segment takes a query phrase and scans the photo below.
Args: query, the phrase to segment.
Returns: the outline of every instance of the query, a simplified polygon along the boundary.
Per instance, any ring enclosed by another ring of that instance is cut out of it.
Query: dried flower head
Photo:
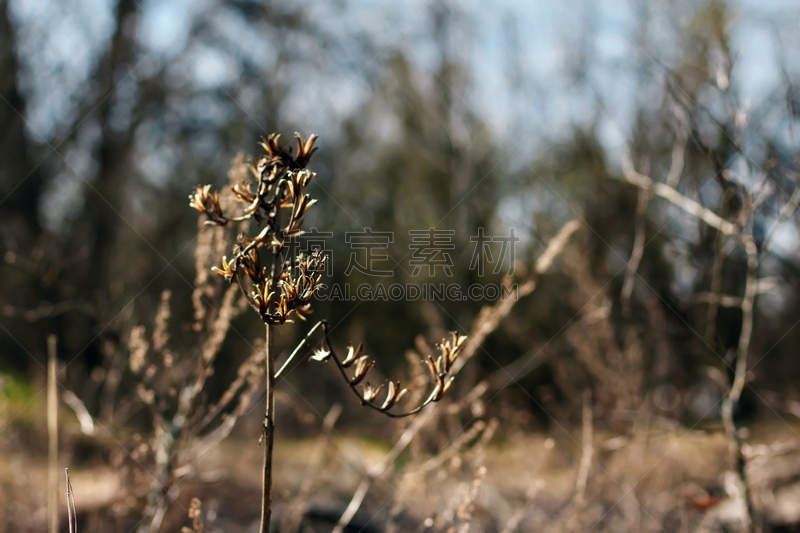
[[[223,214],[217,190],[212,193],[210,185],[198,186],[190,197],[190,205],[208,217],[207,223],[224,225],[230,220],[240,221],[250,219],[264,226],[255,237],[240,235],[234,248],[232,258],[223,257],[222,266],[212,268],[230,283],[237,281],[244,290],[246,284],[252,285],[251,290],[245,290],[249,302],[267,324],[281,324],[287,322],[293,314],[302,319],[311,312],[310,304],[321,285],[321,275],[326,259],[324,255],[316,251],[310,255],[298,257],[294,268],[284,262],[283,254],[289,239],[302,235],[302,225],[308,209],[317,202],[303,191],[316,175],[305,169],[315,151],[316,136],[312,135],[306,140],[296,133],[297,147],[295,155],[278,143],[280,136],[272,134],[261,144],[266,153],[253,163],[252,172],[256,179],[255,187],[241,180],[232,187],[233,196],[240,202],[247,204],[241,215],[229,219]],[[261,250],[271,253],[274,265],[271,274],[262,266]],[[283,217],[282,212],[288,209],[288,218]]]
[[[206,223],[212,223],[220,225],[226,225],[228,220],[224,215],[221,207],[219,194],[218,190],[210,194],[211,185],[199,186],[198,184],[194,193],[189,196],[190,202],[190,206],[207,215],[209,219]]]
[[[222,262],[222,267],[220,268],[215,266],[211,267],[211,270],[221,275],[229,282],[230,282],[235,278],[236,274],[235,270],[233,268],[234,265],[227,262],[227,257],[223,255]]]

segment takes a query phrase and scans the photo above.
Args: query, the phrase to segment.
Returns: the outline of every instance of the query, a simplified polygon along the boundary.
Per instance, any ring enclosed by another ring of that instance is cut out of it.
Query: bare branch
[[[733,415],[738,403],[745,385],[747,369],[747,359],[753,328],[753,307],[758,288],[757,272],[759,264],[757,250],[751,234],[742,236],[747,256],[747,276],[744,296],[740,305],[742,312],[742,324],[737,351],[734,379],[729,392],[723,403],[722,416],[729,444],[731,459],[734,465],[742,487],[743,497],[747,512],[748,526],[748,531],[753,531],[756,525],[750,489],[745,469],[746,459],[743,453],[741,439]]]
[[[688,128],[680,126],[676,134],[676,141],[673,146],[672,153],[672,162],[670,170],[666,180],[666,185],[672,188],[677,187],[685,164],[685,150],[689,135]]]
[[[628,158],[623,158],[622,162],[624,179],[631,184],[643,189],[651,191],[672,203],[687,212],[699,218],[709,225],[728,235],[736,235],[739,231],[739,227],[723,219],[715,213],[683,195],[671,187],[660,182],[656,182],[649,177],[636,172]]]
[[[778,227],[792,216],[800,203],[800,185],[795,188],[795,189],[790,198],[782,209],[778,219],[770,230],[762,246],[762,250],[767,250]]]
[[[649,202],[650,192],[644,189],[640,189],[638,195],[635,224],[635,234],[632,252],[626,270],[621,296],[623,312],[626,314],[630,314],[630,300],[634,285],[636,274],[643,255],[645,240],[645,232],[647,207]]]

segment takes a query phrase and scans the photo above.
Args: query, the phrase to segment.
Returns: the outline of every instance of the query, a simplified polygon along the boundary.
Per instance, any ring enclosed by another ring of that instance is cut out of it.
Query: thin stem
[[[624,158],[622,162],[624,179],[635,186],[652,191],[685,211],[701,219],[707,224],[717,229],[727,235],[736,235],[740,229],[735,225],[723,219],[717,214],[685,196],[674,189],[662,183],[653,181],[650,177],[642,175],[635,171],[629,159]]]
[[[49,335],[47,339],[48,363],[47,406],[47,423],[49,443],[48,464],[48,495],[49,533],[58,533],[58,512],[57,508],[58,492],[58,473],[57,469],[58,455],[58,418],[57,365],[57,336]]]
[[[289,356],[278,371],[275,374],[275,378],[278,378],[284,371],[292,361],[299,352],[302,347],[306,344],[311,336],[323,323],[322,321],[316,324],[307,332],[305,336]]]
[[[753,307],[757,292],[757,278],[759,265],[757,249],[753,240],[751,226],[750,233],[743,237],[745,250],[747,254],[747,274],[745,292],[741,305],[742,313],[742,327],[738,344],[734,379],[729,392],[723,404],[723,421],[729,441],[731,458],[742,485],[744,503],[746,507],[748,521],[747,532],[761,532],[760,524],[756,520],[750,488],[746,471],[746,459],[744,455],[742,443],[734,416],[734,412],[739,402],[746,383],[747,365],[747,359],[753,328]]]
[[[643,254],[645,243],[646,217],[647,209],[650,197],[650,192],[645,189],[639,189],[636,211],[635,226],[635,232],[633,248],[626,270],[621,297],[623,312],[626,316],[630,316],[631,309],[630,302],[636,276]]]
[[[722,278],[722,270],[725,257],[723,246],[723,236],[720,232],[716,237],[715,242],[716,250],[714,262],[712,269],[711,278],[710,291],[711,299],[706,318],[706,341],[713,342],[716,335],[716,324],[719,311],[721,304]]]
[[[274,387],[275,383],[274,364],[274,334],[271,324],[266,324],[266,370],[265,374],[266,396],[266,408],[264,422],[263,462],[262,483],[262,511],[260,533],[268,533],[270,529],[271,511],[271,493],[272,461],[274,434]]]
[[[266,323],[266,362],[265,373],[266,403],[264,425],[262,492],[262,512],[260,533],[269,533],[270,529],[272,496],[271,492],[272,462],[274,435],[274,397],[275,379],[274,358],[274,334],[271,323]],[[270,283],[269,288],[272,294],[268,306],[268,313],[274,313],[278,291],[278,284],[283,267],[283,260],[282,255],[283,245],[273,247]],[[278,184],[275,199],[275,218],[272,226],[273,238],[277,239],[281,235],[280,204],[285,181],[281,180]]]
[[[69,476],[68,468],[65,468],[65,472],[67,491],[67,501],[68,517],[69,533],[75,533],[77,529],[77,517],[74,500],[74,495]]]

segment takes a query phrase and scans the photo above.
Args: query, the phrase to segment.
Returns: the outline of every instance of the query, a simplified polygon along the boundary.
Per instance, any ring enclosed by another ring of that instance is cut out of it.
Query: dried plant
[[[69,469],[65,467],[65,475],[67,491],[66,493],[67,499],[68,533],[76,533],[77,529],[77,514],[75,506],[74,495],[69,475]]]
[[[262,508],[261,533],[268,532],[271,519],[272,452],[274,439],[274,397],[275,379],[293,359],[315,331],[321,326],[323,333],[323,347],[315,351],[312,360],[321,361],[333,360],[346,383],[363,404],[390,417],[403,417],[417,413],[426,406],[441,399],[452,382],[451,369],[465,346],[465,337],[456,333],[437,346],[439,352],[436,357],[429,356],[426,362],[432,376],[433,390],[418,406],[402,412],[393,410],[408,391],[399,382],[389,381],[374,388],[366,379],[374,364],[362,351],[362,346],[348,348],[344,359],[338,356],[330,339],[330,327],[324,320],[314,326],[291,354],[282,368],[275,373],[274,333],[271,326],[285,324],[295,316],[303,320],[311,311],[311,303],[320,285],[326,257],[316,250],[308,256],[299,255],[294,263],[287,257],[289,240],[303,234],[302,225],[308,209],[317,202],[304,192],[317,175],[306,168],[315,150],[316,135],[304,139],[297,133],[295,153],[279,144],[279,135],[271,134],[261,145],[266,153],[253,162],[250,168],[253,178],[250,183],[242,179],[231,187],[236,200],[244,205],[240,215],[231,216],[224,214],[219,191],[212,192],[210,185],[198,186],[189,198],[191,206],[207,216],[206,224],[220,226],[235,222],[253,223],[259,230],[255,236],[239,235],[230,258],[223,256],[220,267],[212,268],[230,284],[237,283],[249,303],[266,325],[266,361],[265,372],[266,400],[263,441]],[[262,260],[262,251],[271,258],[267,267]]]
[[[198,498],[192,498],[188,513],[188,518],[192,520],[192,527],[183,527],[180,533],[202,533],[204,530],[202,520],[202,514],[201,503]]]

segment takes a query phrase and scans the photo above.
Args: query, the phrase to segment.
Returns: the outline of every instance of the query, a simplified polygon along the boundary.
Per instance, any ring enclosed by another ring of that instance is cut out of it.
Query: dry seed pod
[[[320,361],[320,362],[328,360],[331,354],[330,351],[323,349],[325,348],[320,348],[315,351],[311,358],[316,361]]]
[[[387,394],[386,398],[380,408],[382,411],[386,411],[392,408],[408,391],[407,389],[400,389],[400,382],[395,383],[389,380],[387,388]]]
[[[346,358],[342,361],[342,365],[346,368],[348,368],[354,363],[361,353],[364,345],[360,344],[355,348],[351,345],[348,346],[348,352]]]
[[[368,356],[362,356],[357,360],[356,365],[355,372],[353,376],[350,380],[350,384],[354,386],[360,383],[365,378],[367,374],[374,365],[374,362],[368,362]]]
[[[266,283],[260,257],[256,249],[252,248],[249,252],[242,255],[242,260],[241,262],[245,272],[255,284],[261,285]]]
[[[223,255],[222,262],[222,269],[215,266],[212,267],[211,270],[221,275],[230,283],[236,275],[233,263],[229,264],[227,261],[227,257]]]
[[[384,386],[382,383],[377,389],[372,387],[368,382],[363,389],[362,396],[362,400],[368,403],[373,401],[380,393],[383,390]]]
[[[250,191],[250,187],[243,181],[239,182],[232,187],[232,191],[236,197],[238,201],[248,204],[252,204],[256,198],[254,194]]]
[[[219,192],[210,193],[211,185],[200,186],[198,185],[193,194],[189,195],[190,202],[190,206],[207,215],[209,219],[206,224],[213,223],[219,225],[226,225],[228,220],[224,215],[220,203]]]
[[[298,145],[297,151],[297,155],[295,158],[296,163],[301,167],[305,167],[313,154],[317,149],[313,147],[318,137],[312,134],[304,143],[301,135],[299,133],[295,133],[295,137]]]
[[[433,378],[438,379],[442,372],[441,372],[439,360],[434,360],[433,357],[429,356],[426,361]]]

